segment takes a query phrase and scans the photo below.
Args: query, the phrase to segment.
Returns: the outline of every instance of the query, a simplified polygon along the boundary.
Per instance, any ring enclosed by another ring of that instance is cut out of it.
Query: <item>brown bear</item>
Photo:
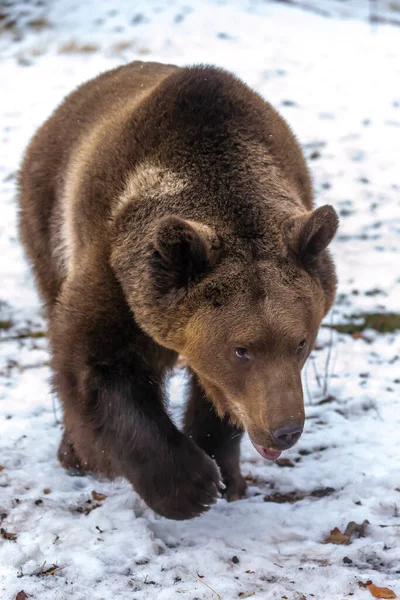
[[[275,459],[299,439],[305,421],[300,371],[313,346],[321,320],[332,305],[336,286],[335,268],[326,248],[336,232],[338,220],[332,206],[313,207],[311,180],[300,147],[286,123],[268,103],[231,74],[210,66],[179,67],[154,63],[134,62],[98,76],[71,93],[37,132],[27,150],[19,177],[20,231],[48,316],[55,389],[63,404],[65,429],[59,452],[60,462],[68,469],[98,473],[108,477],[125,476],[153,511],[175,520],[195,517],[208,509],[224,487],[228,501],[244,496],[246,485],[239,468],[239,445],[243,431],[247,431],[256,449],[267,459]],[[180,354],[186,359],[190,381],[183,433],[172,422],[165,406],[165,381]]]

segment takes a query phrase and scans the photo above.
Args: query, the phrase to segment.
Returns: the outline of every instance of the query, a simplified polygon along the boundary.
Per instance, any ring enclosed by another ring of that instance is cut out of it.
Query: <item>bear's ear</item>
[[[220,240],[214,231],[208,226],[192,221],[185,220],[176,216],[167,216],[160,220],[156,229],[151,260],[152,276],[158,293],[163,294],[173,291],[183,291],[189,284],[198,280],[212,269],[219,257],[221,248]]]
[[[312,211],[296,217],[290,218],[284,223],[284,238],[291,252],[298,258],[305,268],[311,268],[314,264],[323,250],[325,250],[333,238],[337,230],[339,221],[336,213],[332,206],[325,205]]]

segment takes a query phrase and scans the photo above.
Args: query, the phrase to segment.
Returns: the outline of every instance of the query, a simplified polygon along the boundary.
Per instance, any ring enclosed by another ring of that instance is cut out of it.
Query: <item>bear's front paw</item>
[[[190,440],[183,436],[179,439],[179,445],[168,449],[167,458],[157,464],[157,457],[154,457],[155,464],[151,469],[146,465],[147,474],[137,490],[149,506],[157,513],[167,518],[178,520],[190,519],[206,512],[221,494],[222,484],[219,470],[215,462]]]

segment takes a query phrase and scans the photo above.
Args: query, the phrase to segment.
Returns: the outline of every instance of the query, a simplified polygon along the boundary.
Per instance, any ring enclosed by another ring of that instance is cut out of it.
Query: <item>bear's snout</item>
[[[280,427],[272,430],[270,432],[274,442],[275,447],[280,450],[285,450],[290,448],[296,444],[300,437],[303,431],[303,425],[299,423],[291,422]]]
[[[299,418],[295,420],[293,419],[283,421],[279,424],[262,429],[254,426],[247,429],[251,441],[259,453],[270,460],[276,460],[282,452],[289,449],[295,445],[302,435],[304,424],[304,419]]]

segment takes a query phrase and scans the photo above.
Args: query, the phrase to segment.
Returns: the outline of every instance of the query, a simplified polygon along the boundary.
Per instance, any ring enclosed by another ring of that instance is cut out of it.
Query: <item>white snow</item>
[[[17,334],[45,328],[31,277],[18,242],[16,228],[15,172],[30,136],[70,89],[101,71],[138,58],[179,64],[214,63],[234,71],[275,105],[291,124],[310,160],[318,204],[332,203],[342,215],[339,235],[333,244],[340,280],[338,301],[326,324],[363,311],[400,311],[400,29],[386,25],[372,26],[367,22],[366,2],[312,1],[302,3],[328,10],[330,18],[283,4],[259,1],[201,2],[102,0],[55,0],[37,5],[16,4],[10,11],[27,10],[16,26],[0,33],[0,128],[0,319],[13,321],[10,330],[0,329],[0,465],[0,527],[18,537],[14,542],[0,537],[0,598],[14,599],[21,589],[39,600],[130,600],[183,598],[232,600],[236,598],[306,600],[372,599],[372,595],[358,584],[369,580],[400,593],[400,332],[390,334],[366,333],[367,341],[321,329],[318,346],[304,372],[308,422],[299,444],[286,454],[295,466],[283,467],[263,461],[246,439],[243,445],[242,468],[250,483],[247,498],[232,505],[221,499],[205,516],[189,522],[171,522],[153,514],[124,481],[106,482],[89,477],[73,478],[62,470],[55,457],[61,433],[61,406],[50,394],[47,344],[44,337],[15,339]],[[344,547],[321,543],[334,527],[344,530],[348,522],[368,520],[367,535]],[[177,420],[182,406],[184,377],[179,370],[171,383],[171,405]],[[279,493],[305,497],[293,503],[264,502],[264,497]],[[91,514],[82,513],[94,490],[107,496]],[[400,19],[396,1],[382,7],[389,18]],[[320,499],[310,493],[329,486],[335,491]],[[53,576],[42,574],[55,563],[59,568]],[[331,357],[326,370],[330,343]]]

